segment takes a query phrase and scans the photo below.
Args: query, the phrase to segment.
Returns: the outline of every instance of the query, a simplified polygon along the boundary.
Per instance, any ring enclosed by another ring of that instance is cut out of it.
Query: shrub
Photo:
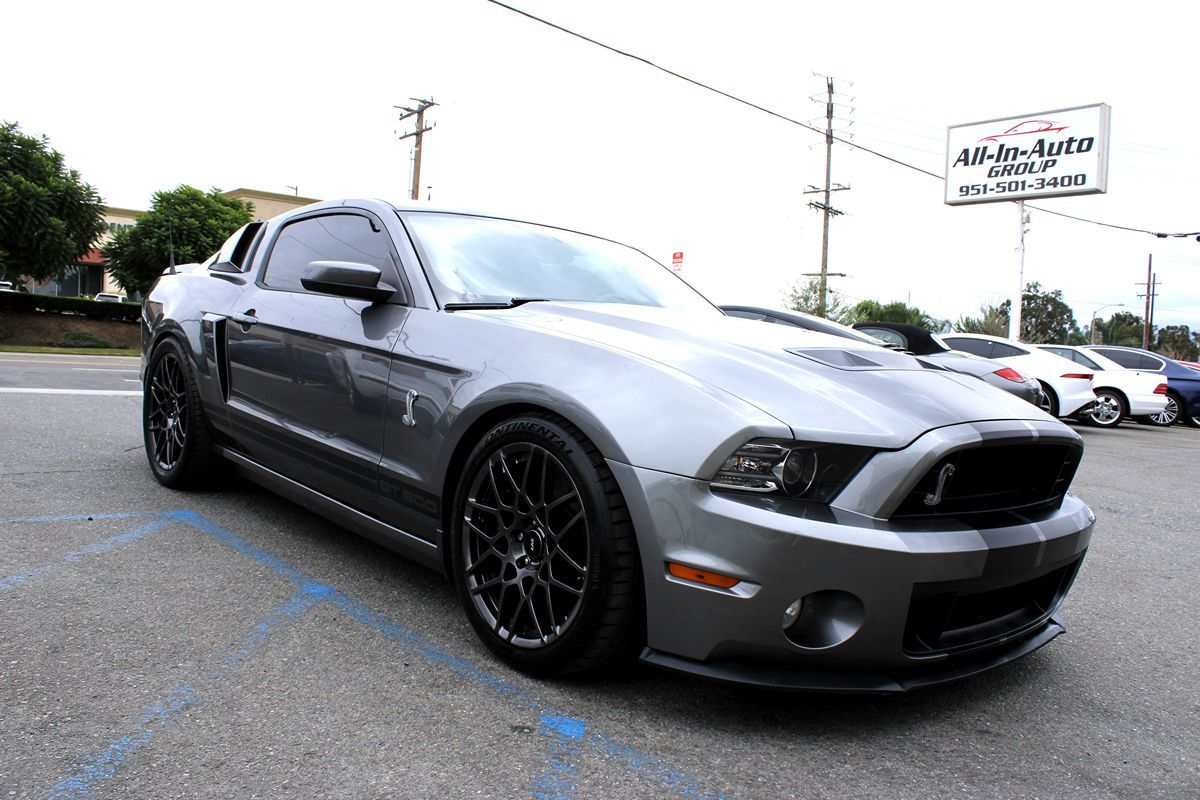
[[[61,347],[72,348],[115,348],[120,346],[89,332],[83,331],[69,331],[61,336],[57,344]]]
[[[91,318],[132,322],[140,320],[141,306],[135,303],[118,303],[98,302],[87,298],[67,297],[11,292],[0,292],[0,311],[35,311],[48,313],[73,314]]]

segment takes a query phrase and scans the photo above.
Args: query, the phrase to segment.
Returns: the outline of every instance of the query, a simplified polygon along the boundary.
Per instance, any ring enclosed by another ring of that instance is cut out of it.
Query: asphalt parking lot
[[[0,797],[661,798],[1194,798],[1200,796],[1200,687],[1196,467],[1200,460],[1200,430],[1123,425],[1115,431],[1078,427],[1088,447],[1075,487],[1099,517],[1092,548],[1063,613],[1069,633],[1026,659],[966,682],[898,697],[780,695],[703,682],[643,668],[605,681],[536,681],[492,660],[469,628],[452,591],[439,577],[258,488],[233,480],[222,492],[180,493],[159,487],[144,464],[134,359],[0,355]]]

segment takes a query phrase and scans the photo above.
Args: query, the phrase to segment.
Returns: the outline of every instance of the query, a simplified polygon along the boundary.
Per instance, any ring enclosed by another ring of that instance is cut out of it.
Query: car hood
[[[1030,404],[970,376],[938,369],[913,357],[887,349],[794,327],[732,318],[717,313],[689,314],[659,308],[616,304],[537,302],[510,309],[466,312],[485,315],[496,322],[587,341],[665,365],[744,400],[789,425],[798,439],[827,440],[885,448],[903,447],[930,429],[966,422],[1003,419],[1046,420],[1045,414]],[[671,398],[660,398],[667,407]]]

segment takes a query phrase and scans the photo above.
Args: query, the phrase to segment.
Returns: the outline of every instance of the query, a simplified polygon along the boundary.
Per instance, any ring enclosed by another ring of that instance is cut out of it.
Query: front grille
[[[892,515],[893,520],[1050,509],[1059,507],[1076,471],[1082,454],[1082,446],[1065,443],[1034,443],[985,445],[953,452],[939,461],[925,474]]]
[[[1081,561],[1077,559],[1033,580],[979,591],[949,588],[939,584],[916,584],[911,600],[904,637],[904,651],[916,655],[956,652],[981,647],[1040,624],[1055,610],[1070,587]]]

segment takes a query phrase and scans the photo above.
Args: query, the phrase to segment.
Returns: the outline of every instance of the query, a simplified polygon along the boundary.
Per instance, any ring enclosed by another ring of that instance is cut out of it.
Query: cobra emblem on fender
[[[954,464],[946,463],[942,467],[939,473],[936,489],[933,493],[929,493],[924,497],[923,502],[928,506],[936,506],[942,501],[944,490],[950,479],[954,474],[956,470]]]
[[[401,420],[403,424],[410,427],[416,425],[416,419],[414,415],[414,408],[416,400],[421,396],[415,391],[409,390],[406,395],[406,411]]]

